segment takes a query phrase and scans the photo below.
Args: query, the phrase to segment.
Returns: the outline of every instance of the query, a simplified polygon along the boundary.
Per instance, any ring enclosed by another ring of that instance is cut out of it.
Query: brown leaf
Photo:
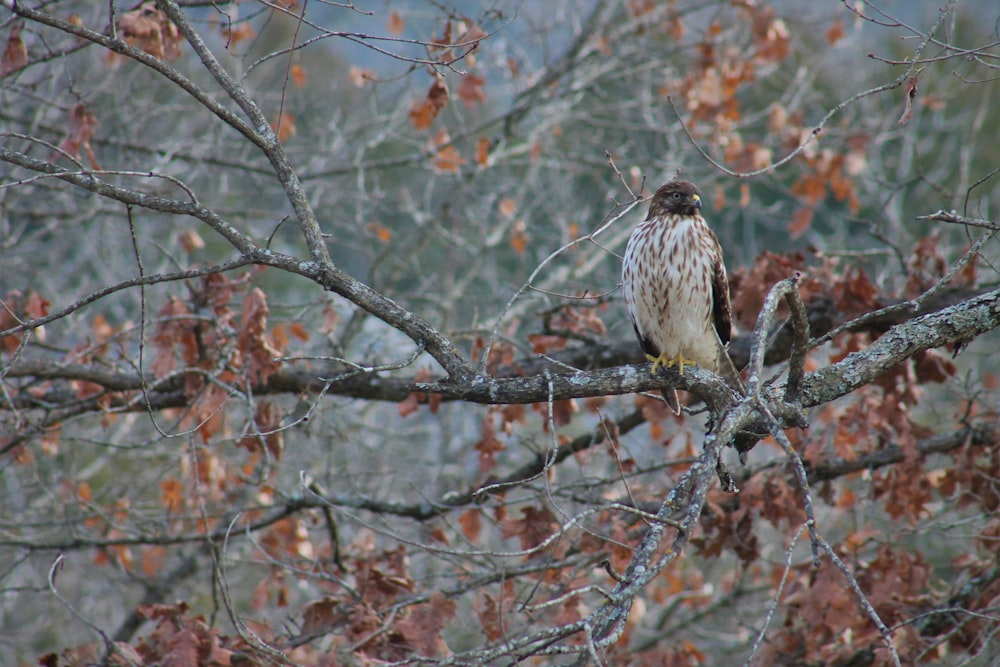
[[[322,324],[320,327],[320,332],[328,335],[333,333],[339,321],[339,314],[332,304],[328,303],[324,307]]]
[[[395,629],[401,633],[409,645],[414,648],[423,656],[433,656],[444,655],[447,651],[447,646],[441,635],[441,630],[455,617],[456,603],[448,598],[441,592],[434,592],[428,602],[416,605],[411,608],[409,614],[395,623]]]
[[[296,87],[301,89],[304,85],[306,81],[306,75],[305,70],[300,64],[296,64],[291,67],[290,72],[293,83]]]
[[[904,110],[898,121],[899,126],[903,126],[907,124],[911,118],[913,110],[912,105],[917,93],[917,81],[916,77],[911,77],[907,83],[906,94],[904,101]]]
[[[198,654],[199,642],[197,637],[193,631],[185,628],[173,635],[167,642],[167,653],[162,656],[162,664],[180,667],[193,667],[199,664]]]
[[[562,349],[566,347],[568,341],[564,336],[558,335],[534,334],[530,334],[528,338],[531,344],[533,353],[539,354],[543,354],[556,349]]]
[[[271,127],[277,135],[279,142],[283,143],[296,135],[295,116],[286,112],[281,112],[271,122]]]
[[[320,599],[311,601],[302,607],[301,614],[303,619],[302,630],[303,635],[312,635],[329,629],[347,619],[344,612],[338,609],[340,602],[336,597],[327,596]]]
[[[522,509],[522,519],[508,519],[502,522],[502,534],[504,538],[519,536],[521,548],[525,550],[537,547],[552,535],[557,526],[555,518],[549,510],[543,507],[539,508],[529,506]]]
[[[10,31],[4,52],[0,60],[0,75],[5,77],[19,70],[27,64],[28,60],[28,55],[27,48],[20,36],[20,26],[14,25]]]
[[[278,368],[274,358],[280,355],[280,350],[276,350],[272,343],[265,334],[269,313],[266,296],[260,288],[255,287],[245,296],[237,344],[242,363],[248,372],[252,382],[263,383]]]
[[[488,414],[483,420],[481,430],[482,437],[480,441],[475,445],[475,449],[479,452],[478,460],[480,472],[486,473],[493,469],[496,464],[496,454],[505,450],[506,446],[496,437],[493,425],[492,414]]]
[[[181,56],[180,46],[182,39],[177,28],[162,11],[158,9],[153,1],[147,1],[133,11],[123,14],[119,20],[118,27],[126,42],[157,58],[173,61]]]
[[[792,239],[796,239],[806,232],[810,228],[814,210],[812,207],[807,206],[798,209],[794,214],[792,219],[787,228]]]
[[[427,129],[439,113],[447,105],[449,98],[449,91],[443,77],[438,74],[423,100],[414,103],[409,112],[411,122],[416,129]]]
[[[459,523],[462,529],[463,535],[471,542],[475,542],[479,537],[481,529],[481,521],[480,510],[477,508],[472,508],[461,514],[459,518]]]
[[[176,512],[180,511],[183,505],[184,497],[184,487],[182,483],[175,478],[171,477],[161,482],[161,502],[166,509],[171,512]]]
[[[828,42],[831,46],[834,45],[844,37],[844,30],[842,22],[840,20],[836,20],[826,32],[825,36]]]
[[[395,36],[399,36],[404,30],[405,26],[405,22],[401,16],[395,11],[391,11],[388,24],[388,31]]]
[[[461,156],[453,145],[447,145],[439,150],[432,163],[437,172],[457,174],[461,165],[465,164],[466,160]]]
[[[927,350],[915,357],[915,370],[917,378],[921,383],[929,382],[944,383],[956,374],[957,370],[956,365],[949,359],[934,350]]]
[[[248,23],[242,22],[234,26],[230,24],[222,27],[221,32],[222,36],[226,39],[230,46],[237,44],[242,41],[254,38],[257,34],[256,30]]]
[[[518,219],[511,228],[509,239],[509,243],[512,249],[519,255],[523,256],[526,251],[527,245],[530,238],[526,230],[526,226],[523,219]]]
[[[368,224],[367,227],[368,231],[374,234],[380,242],[386,243],[390,241],[392,237],[392,231],[381,224],[373,222]]]
[[[175,296],[171,298],[157,313],[158,321],[152,341],[156,350],[156,355],[152,364],[152,370],[155,377],[161,378],[172,372],[176,367],[175,346],[182,349],[182,357],[192,365],[197,361],[198,345],[193,333],[194,321],[183,318],[191,313],[185,303]]]
[[[414,392],[410,394],[407,398],[397,404],[397,408],[400,416],[405,417],[419,410],[419,401],[418,394]]]
[[[70,113],[69,125],[66,137],[60,145],[60,148],[75,157],[79,158],[81,147],[85,150],[92,167],[96,170],[100,169],[90,145],[90,141],[99,123],[96,117],[88,109],[84,103],[76,103]]]
[[[477,141],[475,161],[479,167],[484,168],[488,166],[489,162],[489,151],[491,144],[490,140],[486,137],[482,137]]]
[[[489,593],[483,593],[479,599],[480,601],[476,606],[476,612],[480,622],[480,626],[489,641],[495,641],[501,638],[504,633],[500,606],[495,599]]]
[[[302,342],[306,342],[310,339],[310,335],[308,331],[301,322],[293,322],[288,328],[290,334]]]
[[[476,75],[468,72],[461,80],[458,91],[458,95],[466,107],[471,107],[486,100],[486,94],[484,89],[485,79]]]
[[[506,218],[512,218],[517,211],[517,203],[513,198],[505,197],[499,201],[498,208],[499,213]]]

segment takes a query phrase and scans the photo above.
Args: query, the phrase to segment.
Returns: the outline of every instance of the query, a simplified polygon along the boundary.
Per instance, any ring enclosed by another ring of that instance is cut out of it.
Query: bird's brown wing
[[[722,254],[722,249],[714,233],[710,231],[715,248],[715,255],[713,259],[712,291],[714,324],[720,340],[724,346],[730,342],[732,329],[732,316],[728,280]]]
[[[729,356],[727,348],[732,336],[732,315],[727,274],[723,259],[721,246],[714,234],[710,231],[715,248],[712,282],[713,318],[719,342],[718,366],[720,375],[735,389],[742,390],[743,386],[738,370]]]

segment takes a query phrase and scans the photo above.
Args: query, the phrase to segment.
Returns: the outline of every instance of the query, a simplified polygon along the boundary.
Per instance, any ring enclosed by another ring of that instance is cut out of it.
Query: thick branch
[[[934,313],[920,317],[891,329],[865,349],[848,355],[844,360],[806,375],[803,384],[803,405],[807,407],[825,403],[872,382],[896,364],[925,350],[951,343],[965,343],[1000,325],[1000,288]]]

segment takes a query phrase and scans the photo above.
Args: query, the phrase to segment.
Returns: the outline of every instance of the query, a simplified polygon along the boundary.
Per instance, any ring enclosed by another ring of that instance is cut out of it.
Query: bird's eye
[[[676,200],[679,200],[681,197],[681,193],[677,192],[673,192],[672,194],[672,198]]]

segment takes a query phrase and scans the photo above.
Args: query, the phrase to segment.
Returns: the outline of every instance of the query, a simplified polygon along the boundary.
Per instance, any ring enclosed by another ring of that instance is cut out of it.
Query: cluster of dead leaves
[[[183,40],[178,29],[162,10],[158,9],[155,2],[147,1],[134,10],[125,13],[119,18],[118,29],[126,42],[157,58],[173,62],[181,56],[180,46]]]
[[[417,654],[429,657],[445,656],[449,650],[441,633],[456,616],[456,603],[440,592],[429,593],[419,602],[407,602],[418,597],[417,586],[410,573],[406,549],[402,546],[390,551],[377,551],[365,548],[366,537],[355,545],[360,554],[350,560],[348,579],[356,594],[336,593],[311,601],[302,607],[302,636],[312,637],[333,634],[344,638],[350,647],[351,656],[344,658],[351,664],[358,659],[363,664],[376,664],[382,661],[401,661]]]
[[[443,33],[440,37],[435,37],[428,49],[429,53],[444,65],[452,63],[461,56],[469,69],[460,75],[456,96],[468,108],[483,103],[487,98],[485,78],[472,69],[476,62],[473,52],[477,49],[480,41],[489,35],[475,23],[467,19],[450,19],[445,22]],[[411,104],[409,111],[410,121],[414,128],[421,131],[430,129],[441,112],[451,102],[452,94],[444,75],[440,70],[434,73],[434,79],[426,94]],[[432,168],[439,173],[458,173],[461,166],[469,162],[453,143],[446,128],[441,126],[429,141]],[[482,136],[476,143],[474,149],[474,161],[481,169],[489,164],[489,140]],[[352,77],[356,85],[362,85],[373,78],[368,72],[353,67]],[[404,29],[403,19],[394,11],[390,19],[390,31],[399,35]]]
[[[245,384],[251,386],[263,384],[277,369],[275,358],[282,354],[291,334],[304,341],[309,335],[299,324],[268,330],[269,310],[264,292],[258,288],[249,288],[249,275],[233,280],[217,273],[203,278],[186,300],[176,296],[170,298],[157,313],[157,322],[152,339],[155,355],[151,368],[158,380],[176,372],[183,373],[185,395],[191,403],[183,423],[197,428],[206,442],[221,429],[224,415],[221,409],[229,395],[224,386]],[[274,425],[276,416],[259,408],[257,417],[265,427]],[[238,293],[243,293],[242,309],[237,310],[232,301]],[[206,382],[206,374],[213,376],[217,382]]]

